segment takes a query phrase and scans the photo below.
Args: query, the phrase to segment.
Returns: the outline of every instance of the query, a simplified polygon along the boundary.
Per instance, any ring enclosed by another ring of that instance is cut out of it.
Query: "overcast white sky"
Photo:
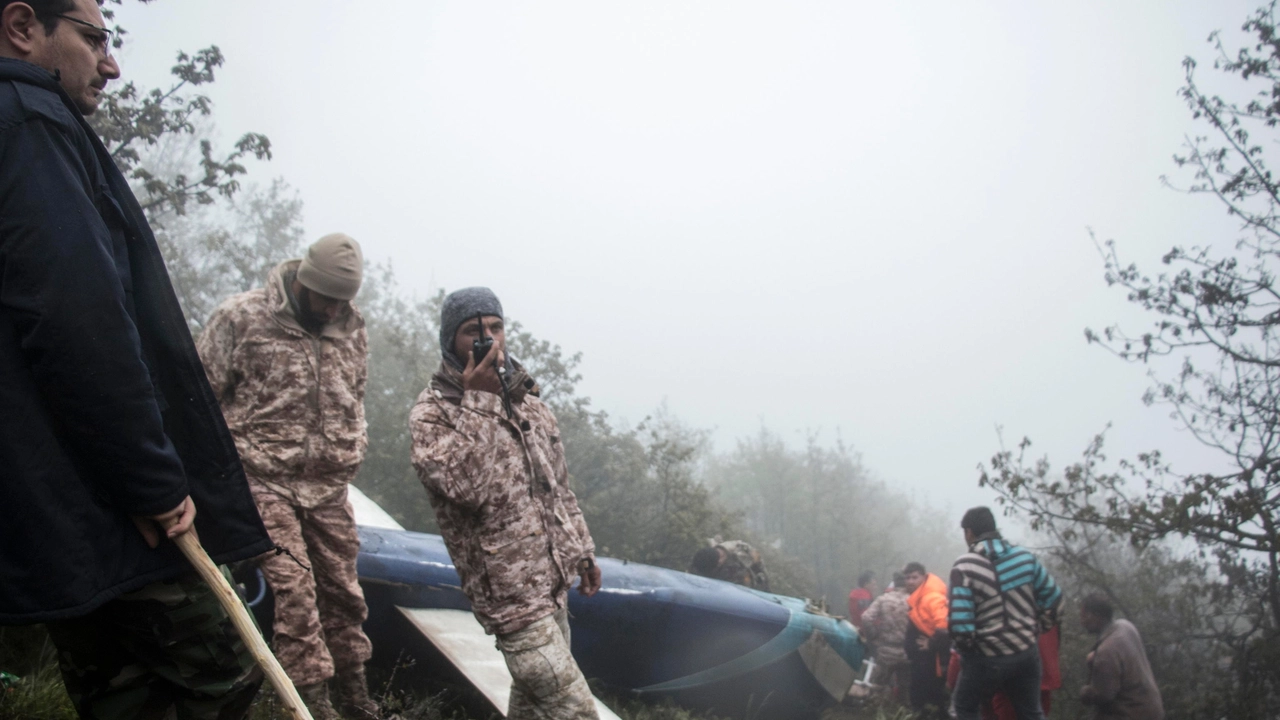
[[[125,76],[149,87],[164,82],[175,52],[219,44],[228,60],[211,92],[224,141],[253,129],[271,137],[276,159],[251,171],[259,183],[283,176],[305,200],[308,236],[342,230],[361,240],[370,259],[393,259],[403,287],[419,294],[483,283],[535,334],[584,354],[582,388],[598,406],[635,423],[662,402],[689,424],[715,429],[719,448],[766,425],[799,444],[810,431],[851,442],[877,477],[958,512],[989,497],[976,488],[976,465],[998,449],[997,424],[1011,443],[1026,434],[1061,467],[1110,421],[1112,458],[1159,446],[1189,470],[1210,460],[1158,410],[1140,404],[1146,373],[1084,343],[1083,328],[1145,321],[1102,281],[1102,263],[1086,229],[1119,242],[1125,256],[1153,267],[1172,244],[1230,244],[1238,233],[1217,204],[1162,188],[1160,175],[1179,177],[1170,157],[1195,127],[1178,96],[1183,56],[1212,57],[1204,38],[1216,28],[1233,36],[1256,4],[1231,0],[1076,0],[1055,2],[464,2],[297,0],[163,0],[119,11],[130,40],[121,57]]]

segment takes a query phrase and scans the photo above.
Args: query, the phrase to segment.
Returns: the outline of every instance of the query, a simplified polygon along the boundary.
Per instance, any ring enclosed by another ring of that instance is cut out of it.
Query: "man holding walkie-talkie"
[[[491,290],[477,287],[459,290],[446,297],[442,311],[440,341],[443,363],[411,412],[412,459],[436,513],[440,529],[474,613],[487,632],[495,635],[513,678],[508,719],[597,719],[592,693],[568,649],[567,594],[576,575],[581,577],[579,592],[590,597],[600,588],[601,574],[594,561],[594,544],[570,485],[556,417],[538,397],[538,387],[521,365],[506,354],[502,306]]]

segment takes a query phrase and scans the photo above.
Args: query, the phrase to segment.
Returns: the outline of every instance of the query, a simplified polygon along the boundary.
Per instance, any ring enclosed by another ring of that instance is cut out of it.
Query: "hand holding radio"
[[[495,394],[502,394],[502,385],[496,369],[505,363],[505,357],[502,346],[492,336],[484,335],[482,329],[482,337],[473,341],[472,350],[469,355],[467,364],[463,371],[463,385],[465,390],[478,390]]]

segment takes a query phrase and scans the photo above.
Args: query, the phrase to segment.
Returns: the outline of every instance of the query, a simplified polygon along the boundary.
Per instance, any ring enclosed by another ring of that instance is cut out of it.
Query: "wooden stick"
[[[297,720],[313,720],[292,682],[270,650],[241,600],[203,548],[194,532],[188,532],[176,537],[174,541],[202,578],[212,589],[240,635],[285,705]]]

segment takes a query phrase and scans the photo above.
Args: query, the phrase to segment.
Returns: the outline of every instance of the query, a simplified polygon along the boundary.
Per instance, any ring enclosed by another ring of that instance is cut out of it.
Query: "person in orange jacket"
[[[948,628],[947,584],[938,576],[928,572],[920,562],[911,562],[904,567],[905,584],[909,592],[908,601],[910,622],[905,639],[905,648],[910,666],[910,698],[913,711],[920,717],[934,716],[943,719],[948,718],[949,699],[946,687],[946,676],[950,647]]]

